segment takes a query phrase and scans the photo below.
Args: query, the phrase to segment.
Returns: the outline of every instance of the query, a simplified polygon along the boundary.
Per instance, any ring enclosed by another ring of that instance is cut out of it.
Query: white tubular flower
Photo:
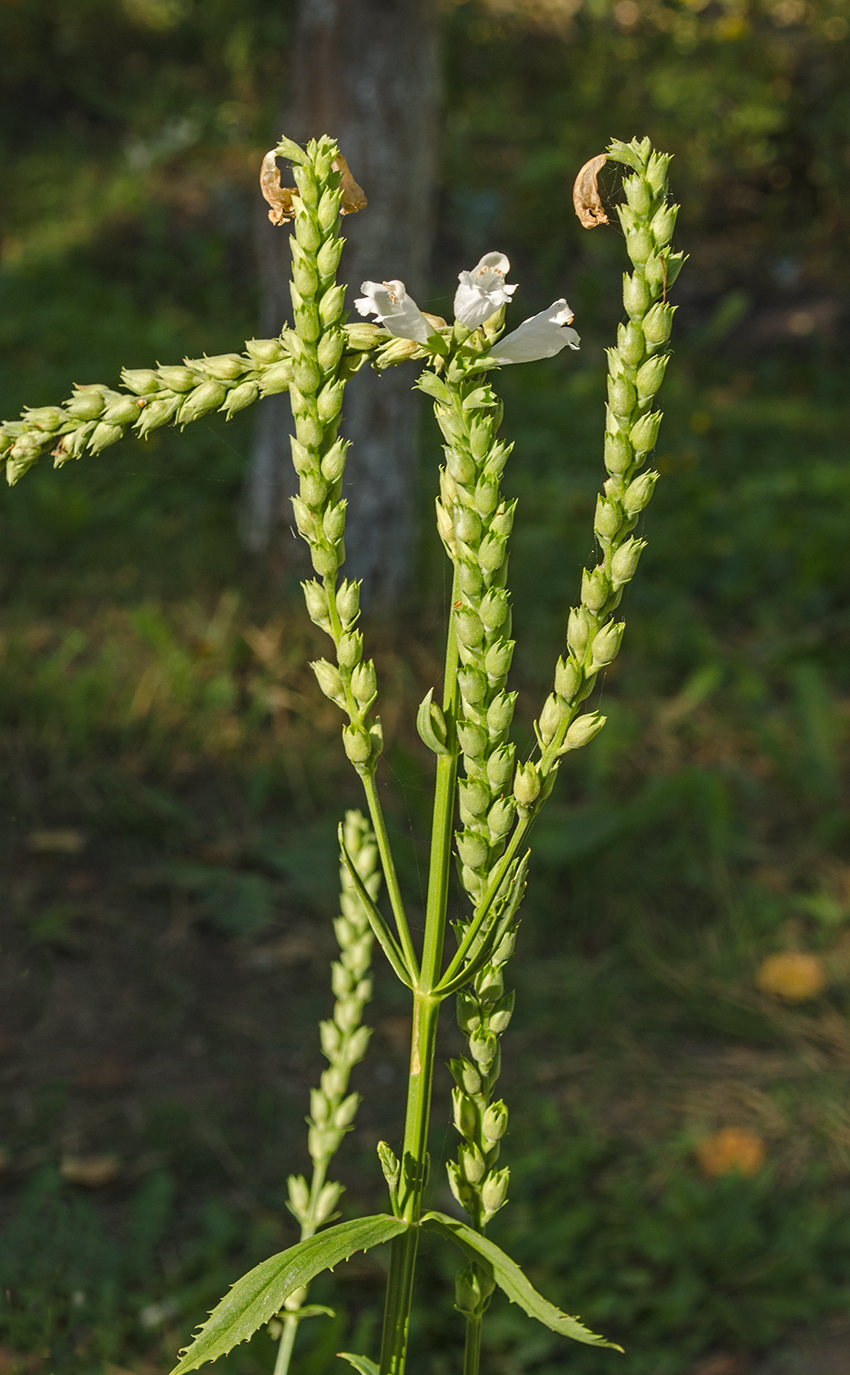
[[[470,271],[464,271],[459,274],[459,286],[454,297],[454,313],[458,322],[470,329],[478,328],[504,305],[509,303],[517,285],[506,285],[505,278],[510,268],[509,260],[504,254],[492,252],[484,255],[476,266]]]
[[[581,344],[576,330],[567,327],[573,318],[572,310],[563,298],[552,304],[549,308],[526,320],[515,330],[502,338],[485,358],[489,361],[502,365],[532,361],[556,355],[566,346],[577,350]]]
[[[355,300],[354,304],[359,313],[364,316],[372,314],[395,337],[417,341],[424,345],[434,330],[411,297],[407,293],[404,283],[398,279],[381,283],[366,281],[361,284],[362,297]]]

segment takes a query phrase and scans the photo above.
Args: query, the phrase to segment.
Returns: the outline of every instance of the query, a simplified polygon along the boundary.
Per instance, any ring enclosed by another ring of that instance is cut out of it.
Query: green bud
[[[482,1120],[482,1131],[484,1136],[488,1141],[495,1142],[501,1140],[506,1133],[508,1122],[508,1111],[504,1102],[500,1100],[487,1107]]]
[[[290,436],[290,442],[293,464],[298,475],[302,478],[316,473],[318,459],[317,455],[297,440],[294,436]]]
[[[455,626],[458,639],[461,645],[469,649],[473,649],[482,643],[484,636],[484,628],[478,615],[470,608],[464,606],[455,612]]]
[[[463,506],[458,506],[452,511],[455,536],[465,544],[474,547],[478,545],[482,532],[481,521],[476,513]]]
[[[610,583],[603,567],[599,566],[591,571],[583,570],[582,577],[581,599],[583,605],[592,613],[597,613],[601,611],[609,600],[611,593]]]
[[[322,459],[321,466],[322,475],[329,483],[336,483],[343,475],[348,449],[350,445],[349,441],[338,439]]]
[[[623,505],[628,515],[632,516],[636,515],[644,509],[651,498],[654,488],[659,476],[658,472],[650,471],[640,475],[629,485],[623,496]]]
[[[626,376],[614,377],[609,376],[607,380],[609,404],[613,413],[618,420],[625,421],[630,417],[636,403],[636,395],[634,387]]]
[[[487,572],[493,573],[498,571],[503,566],[506,555],[506,539],[495,537],[490,533],[481,543],[478,549],[478,560],[481,567]]]
[[[341,410],[343,394],[345,385],[342,380],[324,385],[317,398],[318,418],[325,424],[335,419]]]
[[[611,567],[611,575],[615,587],[619,587],[630,580],[634,576],[641,554],[647,543],[643,539],[629,538],[620,547],[613,556]]]
[[[46,433],[52,433],[62,425],[67,417],[62,408],[55,406],[47,406],[38,408],[27,408],[26,413],[26,424]],[[130,419],[134,419],[138,414],[136,403],[132,401],[128,403],[133,409]]]
[[[460,670],[458,674],[458,682],[464,703],[475,707],[484,701],[488,693],[488,682],[485,674],[474,668],[467,666]]]
[[[75,418],[83,420],[93,420],[99,418],[104,408],[105,402],[102,392],[94,387],[79,387],[66,405],[67,413]]]
[[[473,831],[466,829],[456,835],[456,841],[457,851],[463,864],[476,871],[483,870],[486,866],[489,856],[489,845],[485,839]]]
[[[475,1192],[464,1178],[457,1163],[453,1161],[446,1161],[446,1167],[451,1191],[460,1205],[471,1215],[475,1205]]]
[[[471,457],[461,449],[450,445],[446,450],[447,469],[454,479],[463,486],[468,486],[475,480],[476,468]]]
[[[344,709],[346,705],[345,692],[340,674],[337,668],[325,659],[321,659],[310,663],[321,690],[327,697],[337,705]]]
[[[497,1037],[491,1032],[479,1026],[469,1037],[469,1048],[473,1058],[483,1068],[491,1065],[496,1058],[499,1050]]]
[[[486,518],[496,509],[499,499],[499,489],[495,483],[483,477],[478,481],[475,490],[474,499],[476,509],[481,516]]]
[[[254,403],[259,397],[259,386],[257,382],[250,380],[242,383],[230,390],[224,402],[223,407],[229,417]]]
[[[322,1052],[327,1058],[332,1059],[338,1054],[342,1041],[339,1029],[333,1021],[322,1021],[319,1026]]]
[[[480,1014],[476,998],[467,989],[461,989],[457,995],[456,1004],[456,1013],[458,1025],[463,1033],[468,1037],[480,1024]]]
[[[545,703],[539,719],[538,725],[541,738],[545,745],[549,743],[557,732],[563,718],[563,712],[558,697],[554,694],[550,694]]]
[[[645,350],[643,333],[639,325],[631,321],[626,325],[619,324],[618,329],[618,351],[623,362],[628,365],[634,367],[640,363],[644,355]]]
[[[670,356],[661,354],[647,360],[638,371],[636,378],[636,384],[639,398],[642,402],[653,397],[659,388],[663,379]]]
[[[626,245],[629,256],[635,264],[642,265],[647,261],[654,248],[654,242],[648,227],[640,224],[635,231],[627,236]]]
[[[318,523],[316,515],[307,505],[305,501],[299,496],[293,496],[291,500],[295,521],[300,534],[306,539],[310,540],[315,539],[318,531]]]
[[[286,352],[280,339],[265,339],[261,340],[253,339],[246,342],[246,351],[256,364],[267,365],[278,362],[286,357]]]
[[[458,580],[461,591],[471,599],[475,599],[481,594],[483,587],[483,578],[479,568],[475,564],[463,563],[458,566]]]
[[[331,1217],[343,1191],[343,1185],[333,1182],[327,1182],[322,1188],[317,1199],[315,1213],[316,1222],[320,1225],[328,1221]]]
[[[374,661],[370,660],[365,663],[361,662],[354,669],[351,680],[351,688],[355,699],[361,707],[371,705],[377,693],[377,681]]]
[[[325,512],[323,520],[323,529],[325,536],[331,544],[335,544],[343,537],[345,528],[345,520],[347,501],[343,499],[335,505],[329,506]]]
[[[514,641],[503,639],[499,639],[487,649],[484,661],[484,666],[489,678],[496,680],[504,679],[510,668],[514,647]]]
[[[178,420],[182,423],[189,423],[218,408],[225,399],[227,393],[225,387],[218,381],[212,379],[202,383],[186,396],[182,402],[178,414]]]
[[[501,691],[492,701],[487,712],[487,725],[491,736],[498,736],[508,729],[512,721],[517,694]]]
[[[614,475],[620,475],[627,471],[633,461],[633,455],[630,440],[621,429],[614,432],[606,432],[604,439],[604,460],[607,471]]]
[[[513,791],[517,802],[521,807],[531,807],[539,795],[541,786],[541,780],[538,768],[533,761],[517,764]]]
[[[598,495],[594,520],[594,530],[601,540],[608,541],[617,534],[622,524],[623,518],[617,502]]]
[[[344,310],[345,284],[338,284],[331,287],[323,294],[319,303],[319,314],[322,324],[327,328],[335,324]]]
[[[304,162],[293,167],[293,171],[300,198],[305,206],[313,209],[317,207],[319,198],[319,190],[315,172],[309,162]]]
[[[279,394],[288,390],[291,384],[292,376],[292,367],[290,361],[286,360],[264,368],[260,380],[261,391],[264,396],[269,395]]]
[[[350,1067],[362,1060],[366,1053],[371,1035],[371,1029],[366,1026],[359,1026],[349,1033],[346,1044],[346,1062]]]
[[[317,220],[323,232],[328,233],[335,225],[338,218],[341,195],[340,190],[328,187],[322,192],[317,209]]]
[[[469,435],[469,443],[473,457],[479,461],[483,459],[487,453],[491,443],[492,431],[492,420],[487,416],[481,415],[475,417],[470,426]]]
[[[648,159],[646,174],[647,181],[654,195],[659,198],[666,192],[666,184],[667,172],[672,155],[657,152],[653,152]]]
[[[344,558],[344,550],[341,545],[330,548],[319,545],[313,544],[310,550],[312,566],[317,574],[321,577],[333,580],[337,573],[340,564]]]
[[[158,373],[163,387],[174,392],[185,393],[193,389],[201,379],[198,373],[184,367],[176,366],[159,366]]]
[[[490,834],[491,844],[495,844],[508,834],[513,824],[515,813],[514,798],[508,797],[496,801],[487,814],[487,822]]]
[[[495,1287],[495,1281],[484,1275],[473,1265],[467,1269],[457,1272],[455,1279],[455,1308],[464,1316],[480,1318]]]
[[[335,329],[329,331],[323,335],[318,344],[317,353],[317,360],[320,367],[325,373],[333,371],[337,366],[342,356],[345,343],[345,338],[341,330]]]
[[[385,332],[376,325],[360,321],[344,325],[343,333],[347,343],[347,347],[356,351],[372,351],[385,337]],[[322,252],[318,258],[321,263]],[[326,244],[322,251],[323,253],[328,245]]]
[[[498,1035],[503,1034],[509,1026],[513,1011],[515,999],[515,993],[511,992],[499,1000],[488,1018],[489,1027],[492,1032]]]
[[[143,437],[153,430],[171,422],[179,404],[179,397],[175,396],[171,397],[162,396],[147,403],[141,413],[136,425],[137,432]]]
[[[121,375],[122,383],[128,390],[139,396],[150,396],[161,390],[161,382],[156,371],[149,369],[142,369],[132,370],[124,369]]]
[[[583,608],[572,608],[568,617],[567,639],[568,647],[580,662],[583,659],[587,645],[591,624],[586,613]]]
[[[490,1172],[484,1181],[480,1192],[481,1202],[486,1214],[491,1217],[506,1203],[510,1176],[510,1170],[506,1167],[498,1171]]]
[[[513,744],[507,743],[501,745],[491,753],[487,761],[486,769],[488,780],[495,791],[502,791],[507,788],[513,775],[515,748]]]
[[[516,926],[504,935],[492,953],[491,958],[491,963],[495,965],[500,965],[505,963],[513,956],[517,934]]]
[[[662,287],[666,280],[666,265],[663,255],[653,252],[648,258],[644,267],[645,276],[649,287],[657,293]]]
[[[475,1095],[482,1093],[482,1085],[480,1073],[476,1067],[466,1059],[461,1058],[450,1060],[450,1070],[458,1086],[465,1093]]]
[[[454,1125],[459,1134],[468,1139],[474,1138],[478,1130],[478,1115],[476,1107],[469,1097],[456,1086],[452,1091],[453,1117]]]
[[[359,615],[359,605],[361,582],[345,580],[341,584],[336,593],[336,606],[338,614],[344,626],[348,627],[354,623]]]
[[[594,640],[592,648],[592,667],[606,667],[615,659],[619,651],[625,627],[624,623],[611,621],[598,632]]]
[[[300,497],[313,509],[321,507],[325,502],[328,492],[328,485],[319,474],[309,473],[302,477],[300,485]]]
[[[203,375],[218,381],[230,382],[237,381],[248,370],[248,365],[242,356],[235,354],[226,354],[194,360],[186,360],[186,366]]]
[[[508,612],[508,592],[504,589],[494,588],[489,590],[481,602],[479,609],[479,615],[487,631],[492,632],[497,631],[505,622]]]
[[[668,340],[671,332],[673,316],[675,311],[674,307],[659,301],[654,304],[647,313],[643,322],[643,331],[646,342],[653,346],[659,346]]]
[[[508,444],[501,441],[490,450],[484,469],[483,477],[491,481],[497,482],[503,471],[507,461],[514,447],[512,443]]]
[[[322,242],[322,236],[319,226],[314,218],[302,211],[295,216],[295,233],[298,243],[307,253],[315,254]]]
[[[473,1185],[480,1183],[486,1171],[486,1163],[480,1149],[475,1142],[463,1141],[460,1146],[458,1152],[460,1168],[463,1175],[467,1182]]]
[[[508,505],[500,507],[492,519],[490,526],[490,533],[505,540],[511,532],[514,520],[516,505],[516,500]]]
[[[370,760],[372,751],[370,737],[361,727],[351,725],[343,727],[342,733],[344,746],[347,757],[355,765],[364,765]]]
[[[566,661],[560,657],[556,665],[555,678],[555,690],[558,695],[569,702],[573,701],[578,695],[584,683],[584,675],[578,664],[570,657]]]
[[[635,273],[631,275],[625,274],[623,280],[623,298],[625,309],[631,320],[640,320],[650,305],[650,293],[645,280],[640,274]]]
[[[629,207],[637,216],[644,217],[648,216],[652,207],[652,191],[644,178],[639,175],[634,175],[624,179],[623,186]]]
[[[580,748],[589,743],[602,730],[607,718],[596,712],[581,714],[572,722],[566,735],[564,746],[565,751]]]
[[[669,243],[674,230],[679,207],[673,204],[666,204],[659,209],[653,217],[650,225],[650,229],[656,243],[663,248]]]
[[[298,246],[294,240],[290,240],[293,250],[293,257],[292,280],[300,295],[308,299],[314,297],[318,289],[319,284],[317,271],[312,260],[304,255],[299,249],[300,256],[296,256],[294,250]],[[333,321],[325,321],[326,324]]]
[[[331,1114],[331,1106],[327,1098],[319,1089],[314,1087],[310,1091],[310,1116],[314,1124],[319,1127],[328,1122]]]
[[[316,392],[321,382],[321,373],[315,360],[309,356],[298,360],[293,369],[293,376],[295,384],[301,393],[308,395]]]
[[[337,649],[337,656],[340,667],[351,669],[361,661],[363,645],[363,635],[357,631],[343,633],[341,637]]]
[[[490,794],[488,789],[479,781],[468,779],[460,779],[458,783],[460,814],[464,825],[480,821],[486,812],[490,802]]]
[[[291,1175],[288,1179],[288,1199],[289,1207],[295,1217],[300,1220],[306,1218],[309,1206],[310,1190],[304,1177]]]
[[[102,421],[97,424],[88,441],[88,446],[91,452],[96,454],[123,437],[125,427],[118,425],[111,425]]]
[[[644,455],[650,452],[655,446],[663,412],[655,411],[645,415],[638,420],[632,428],[630,435],[630,439],[635,451],[639,455]]]
[[[474,761],[484,758],[489,741],[487,732],[481,727],[468,722],[457,722],[457,733],[463,754]]]

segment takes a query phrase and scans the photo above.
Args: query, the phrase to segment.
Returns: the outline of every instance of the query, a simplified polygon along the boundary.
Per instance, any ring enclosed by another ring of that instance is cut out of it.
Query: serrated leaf
[[[424,370],[414,385],[414,389],[418,389],[442,404],[450,406],[453,401],[452,395],[445,383],[429,370]]]
[[[582,1343],[622,1350],[619,1346],[590,1331],[576,1318],[564,1313],[541,1296],[534,1288],[518,1265],[490,1240],[462,1222],[437,1212],[430,1212],[422,1218],[421,1225],[424,1229],[434,1231],[454,1241],[468,1258],[482,1266],[511,1301],[517,1304],[529,1315],[553,1331]]]
[[[361,1375],[379,1375],[379,1365],[365,1356],[344,1352],[337,1353],[339,1358],[344,1359]]]
[[[386,1215],[377,1215],[339,1224],[264,1261],[235,1283],[229,1292],[211,1313],[171,1374],[182,1375],[226,1354],[237,1345],[247,1340],[281,1310],[287,1297],[297,1289],[308,1284],[318,1274],[347,1259],[357,1251],[364,1251],[393,1238],[409,1226],[405,1221]]]

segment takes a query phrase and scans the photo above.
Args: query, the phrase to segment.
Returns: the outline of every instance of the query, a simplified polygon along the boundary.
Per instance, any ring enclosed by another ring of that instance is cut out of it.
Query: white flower
[[[434,330],[411,297],[407,293],[404,283],[398,279],[381,283],[366,281],[361,284],[362,297],[355,300],[354,304],[359,313],[364,316],[371,314],[394,336],[425,344]]]
[[[577,350],[581,342],[575,329],[567,328],[573,318],[572,310],[563,298],[552,304],[549,308],[526,320],[515,330],[502,338],[490,353],[484,355],[486,360],[499,364],[521,363],[554,356],[566,346]]]
[[[510,268],[509,260],[504,254],[492,252],[483,256],[474,269],[459,273],[459,286],[454,297],[454,311],[457,321],[470,329],[478,328],[502,306],[509,303],[517,285],[506,285],[505,277]]]

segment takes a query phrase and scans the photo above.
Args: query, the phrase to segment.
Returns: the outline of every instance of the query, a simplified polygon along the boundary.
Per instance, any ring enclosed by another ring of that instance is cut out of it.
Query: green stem
[[[482,1315],[478,1314],[474,1316],[467,1314],[466,1322],[463,1375],[478,1375],[480,1359],[482,1324]],[[276,1370],[275,1375],[279,1375]]]
[[[295,1315],[302,1306],[307,1296],[307,1286],[299,1294],[288,1315],[283,1317],[283,1330],[280,1338],[273,1375],[287,1375],[291,1360],[299,1323],[299,1319]],[[326,1178],[328,1160],[319,1160],[314,1164],[307,1215],[307,1219],[302,1223],[300,1240],[305,1240],[313,1236],[317,1228],[315,1217],[318,1200]]]
[[[430,993],[439,979],[445,933],[458,754],[454,722],[456,713],[458,656],[454,614],[451,610],[447,640],[443,708],[447,720],[449,753],[438,757],[434,800],[429,877],[421,974],[414,998],[409,1084],[399,1192],[401,1215],[414,1225],[419,1221],[427,1172],[427,1146],[436,1035],[440,1001]],[[415,1225],[392,1242],[381,1353],[381,1375],[404,1375],[419,1230]],[[457,598],[456,577],[452,594],[452,608]]]
[[[274,1375],[287,1375],[291,1360],[299,1322],[296,1316],[286,1316],[283,1322],[283,1329],[278,1348],[277,1356],[274,1368]]]
[[[459,948],[446,970],[440,983],[435,991],[445,997],[457,987],[456,983],[449,984],[460,968],[479,933],[526,832],[533,818],[529,817],[517,824],[507,848],[495,869],[489,887],[476,911]]]

